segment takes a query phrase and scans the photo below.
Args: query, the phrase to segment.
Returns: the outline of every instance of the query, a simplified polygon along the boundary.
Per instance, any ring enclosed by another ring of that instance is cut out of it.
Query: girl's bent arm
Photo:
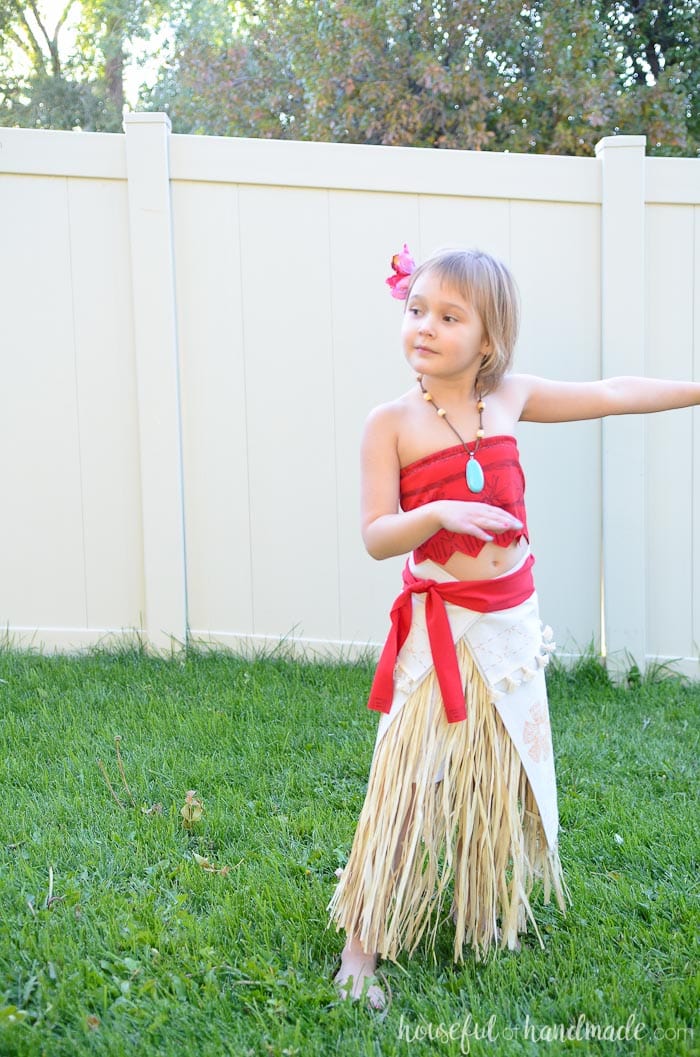
[[[363,522],[363,539],[368,553],[377,560],[407,553],[417,547],[441,528],[435,508],[436,504],[427,504],[410,512],[382,515],[368,522]]]
[[[569,382],[551,381],[527,375],[515,375],[512,379],[518,388],[522,410],[519,417],[524,421],[541,422],[563,422],[599,418],[612,415],[651,413],[700,404],[700,383],[627,376],[588,382]]]
[[[522,525],[505,510],[487,504],[446,500],[437,500],[406,512],[399,510],[400,490],[400,464],[397,449],[397,436],[394,408],[381,406],[371,414],[366,425],[362,445],[362,535],[368,553],[377,560],[407,553],[420,545],[442,528],[474,536],[485,541],[491,541],[494,533],[500,533]]]
[[[408,552],[438,530],[440,526],[431,503],[410,513],[414,516],[399,512],[400,468],[397,446],[399,410],[391,406],[381,406],[371,413],[365,426],[361,450],[361,476],[362,480],[361,501],[362,535],[367,550],[372,557],[381,559]]]
[[[503,509],[483,503],[452,500],[441,500],[423,505],[411,511],[382,515],[363,523],[363,537],[368,553],[377,560],[406,553],[416,548],[441,528],[457,533],[468,534],[487,542],[493,541],[494,535],[522,527],[522,523]]]

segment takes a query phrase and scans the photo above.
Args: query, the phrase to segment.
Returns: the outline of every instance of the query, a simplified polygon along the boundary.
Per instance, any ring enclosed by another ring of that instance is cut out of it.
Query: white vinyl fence
[[[123,135],[0,129],[1,484],[0,613],[6,640],[13,646],[68,651],[138,635],[154,650],[176,649],[189,638],[243,650],[284,640],[308,652],[350,656],[385,637],[389,606],[400,585],[401,558],[377,564],[364,553],[358,527],[358,439],[368,410],[414,384],[398,344],[401,308],[384,285],[391,255],[406,240],[418,259],[444,243],[478,246],[506,259],[518,279],[525,309],[516,369],[570,380],[629,374],[700,379],[700,160],[646,159],[643,136],[605,137],[591,159],[171,135],[165,114],[129,114]],[[566,653],[604,649],[613,660],[679,659],[678,669],[700,676],[700,411],[562,425],[523,424],[519,439],[528,482],[529,515],[542,613]]]

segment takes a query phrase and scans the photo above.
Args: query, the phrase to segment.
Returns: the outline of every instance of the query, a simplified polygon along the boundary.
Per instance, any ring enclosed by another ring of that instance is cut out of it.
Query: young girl
[[[362,534],[368,552],[377,559],[408,553],[403,589],[391,611],[391,630],[378,665],[368,705],[381,714],[365,800],[348,861],[329,906],[331,919],[347,937],[336,982],[342,997],[366,997],[378,1009],[386,999],[373,977],[378,956],[394,960],[402,950],[412,953],[424,935],[433,945],[438,924],[449,913],[455,929],[454,960],[459,961],[467,944],[479,959],[497,947],[516,950],[529,922],[541,943],[529,898],[535,878],[542,879],[545,903],[553,893],[562,912],[568,897],[557,850],[558,811],[544,671],[553,647],[550,630],[540,624],[532,575],[522,473],[514,434],[518,421],[561,422],[700,405],[700,384],[627,377],[583,383],[556,382],[510,372],[519,318],[517,289],[507,267],[484,252],[441,251],[415,269],[406,246],[393,260],[392,294],[406,299],[402,335],[405,357],[417,376],[416,386],[397,400],[374,409],[367,422],[362,447]]]

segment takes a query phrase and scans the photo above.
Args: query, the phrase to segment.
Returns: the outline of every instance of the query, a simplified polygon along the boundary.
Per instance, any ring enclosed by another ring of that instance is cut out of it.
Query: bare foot
[[[353,942],[347,945],[342,954],[340,968],[334,979],[340,997],[344,1000],[348,999],[357,1000],[364,996],[372,1009],[381,1010],[385,1008],[386,1000],[383,990],[376,982],[375,972],[377,960],[376,955],[367,955],[357,943]]]

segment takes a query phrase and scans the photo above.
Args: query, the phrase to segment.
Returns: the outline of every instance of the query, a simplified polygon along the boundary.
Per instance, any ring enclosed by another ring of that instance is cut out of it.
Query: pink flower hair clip
[[[417,266],[405,242],[403,250],[392,257],[391,264],[394,274],[385,280],[391,289],[391,296],[397,300],[406,300],[411,275]]]

